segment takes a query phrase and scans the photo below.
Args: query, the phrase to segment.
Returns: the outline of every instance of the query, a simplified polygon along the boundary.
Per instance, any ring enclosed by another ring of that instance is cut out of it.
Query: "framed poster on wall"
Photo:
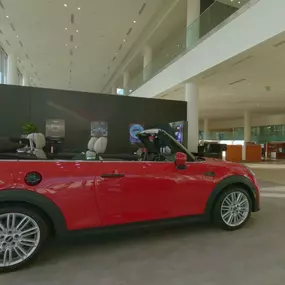
[[[129,139],[131,144],[141,143],[139,142],[141,142],[137,136],[138,133],[143,131],[144,130],[144,126],[140,124],[131,124],[129,128]]]
[[[103,121],[92,121],[91,124],[91,136],[94,137],[107,137],[108,135],[108,123]]]
[[[45,133],[46,137],[55,138],[64,138],[65,136],[65,120],[59,119],[47,119],[46,122],[46,129]]]

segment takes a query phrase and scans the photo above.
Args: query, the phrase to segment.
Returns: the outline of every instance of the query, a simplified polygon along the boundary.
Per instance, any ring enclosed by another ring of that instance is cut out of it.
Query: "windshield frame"
[[[157,129],[159,130],[146,130],[138,134],[137,135],[137,136],[140,140],[144,146],[147,150],[153,153],[155,152],[159,154],[164,156],[167,160],[167,158],[164,154],[159,152],[160,151],[156,149],[155,146],[146,139],[147,138],[150,136],[157,136],[158,138],[158,140],[161,135],[166,135],[177,148],[181,152],[186,154],[188,158],[187,160],[190,161],[194,161],[196,160],[194,155],[190,152],[181,144],[174,138],[165,131],[163,130]]]

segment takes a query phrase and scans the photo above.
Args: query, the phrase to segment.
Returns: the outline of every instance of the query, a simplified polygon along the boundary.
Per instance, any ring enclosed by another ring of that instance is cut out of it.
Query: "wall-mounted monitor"
[[[46,129],[45,133],[46,137],[55,138],[64,138],[65,136],[65,120],[59,119],[50,119],[46,120]]]
[[[140,124],[131,124],[129,128],[129,135],[130,143],[133,144],[139,143],[142,142],[138,139],[137,135],[138,133],[143,131],[144,130],[144,126]]]
[[[108,135],[108,123],[103,121],[92,121],[91,124],[91,136],[98,137],[107,137]]]
[[[172,128],[174,132],[175,139],[180,143],[183,144],[184,140],[184,122],[182,121],[178,121],[180,122],[174,122],[170,123],[170,125]]]

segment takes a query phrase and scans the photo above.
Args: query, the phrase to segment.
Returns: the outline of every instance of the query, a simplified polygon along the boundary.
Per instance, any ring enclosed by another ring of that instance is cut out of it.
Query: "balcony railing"
[[[170,43],[168,48],[168,52],[156,55],[151,62],[132,78],[129,85],[130,94],[163,70],[168,66],[176,61],[189,51],[191,50],[211,35],[216,32],[246,10],[261,0],[240,0],[238,8],[222,4],[218,1],[216,1],[201,14],[193,23],[188,26],[187,30],[182,31],[179,35],[176,35],[175,40]]]

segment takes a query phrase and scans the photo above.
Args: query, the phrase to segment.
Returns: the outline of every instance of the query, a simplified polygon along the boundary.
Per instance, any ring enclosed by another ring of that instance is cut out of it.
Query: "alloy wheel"
[[[221,205],[221,209],[220,211],[222,219],[227,226],[234,227],[240,226],[241,224],[245,222],[250,212],[250,205],[248,197],[243,193],[241,192],[231,192],[224,198]]]
[[[40,241],[40,229],[38,225],[34,219],[24,214],[18,213],[9,213],[0,215],[0,267],[8,267],[16,265],[23,262],[27,259],[34,253],[38,246]]]

